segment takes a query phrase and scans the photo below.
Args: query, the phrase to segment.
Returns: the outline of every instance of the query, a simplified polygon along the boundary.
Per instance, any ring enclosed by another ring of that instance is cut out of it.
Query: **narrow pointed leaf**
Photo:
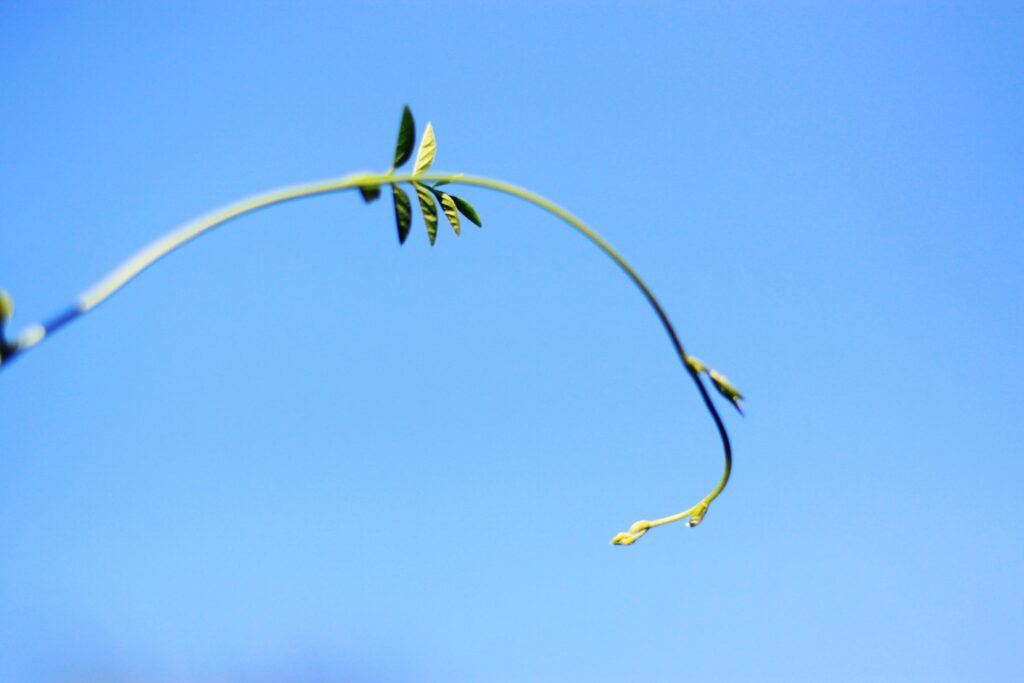
[[[458,237],[461,233],[461,222],[457,207],[452,196],[437,189],[437,185],[426,186],[437,199],[450,224]]]
[[[418,175],[428,170],[434,160],[436,152],[436,142],[432,127],[432,124],[428,123],[423,135],[414,165],[413,175]]]
[[[358,188],[361,196],[365,203],[370,203],[378,199],[381,194],[380,186],[374,185],[372,186],[362,186]]]
[[[456,235],[460,235],[460,219],[457,207],[452,197],[444,192],[439,193],[439,200],[444,213],[452,227]]]
[[[474,208],[465,200],[455,196],[451,196],[459,212],[478,227],[482,227],[482,223]]]
[[[405,106],[403,110],[394,158],[393,167],[397,168],[404,164],[411,156],[415,140],[415,124],[409,107]]]
[[[414,186],[419,200],[421,210],[431,246],[436,242],[438,219],[437,206],[433,196],[429,190],[417,182]]]
[[[411,203],[409,198],[405,191],[396,186],[392,186],[394,203],[395,218],[400,244],[404,244],[409,234],[411,225]]]

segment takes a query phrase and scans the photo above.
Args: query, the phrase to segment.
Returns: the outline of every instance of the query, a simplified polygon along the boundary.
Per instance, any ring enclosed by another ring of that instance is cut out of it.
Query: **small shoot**
[[[701,361],[693,356],[687,356],[685,360],[686,366],[696,375],[706,374],[717,391],[732,404],[741,415],[743,414],[741,403],[744,397],[729,381],[726,377],[717,371],[707,366]]]
[[[441,205],[442,209],[456,236],[460,236],[461,224],[458,209],[452,196],[446,193],[430,188],[433,193],[437,198]]]
[[[708,375],[717,391],[731,403],[742,416],[743,412],[740,402],[744,397],[725,377],[713,369],[708,369]]]

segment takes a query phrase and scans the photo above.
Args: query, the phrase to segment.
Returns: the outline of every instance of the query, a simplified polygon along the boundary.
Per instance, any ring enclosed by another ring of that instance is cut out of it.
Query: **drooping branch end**
[[[710,504],[710,500],[704,500],[692,508],[676,515],[653,521],[642,520],[634,523],[628,531],[617,534],[611,541],[611,545],[631,545],[645,535],[650,529],[686,519],[686,526],[691,529],[702,522],[708,510]]]
[[[611,541],[611,545],[631,545],[644,536],[651,527],[651,522],[645,520],[641,520],[634,523],[627,532],[621,532],[614,537]]]

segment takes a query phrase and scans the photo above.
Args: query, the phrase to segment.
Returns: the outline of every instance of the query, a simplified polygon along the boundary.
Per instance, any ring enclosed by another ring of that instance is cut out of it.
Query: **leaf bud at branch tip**
[[[742,409],[740,403],[744,396],[722,375],[715,370],[711,369],[708,374],[718,392],[732,403],[737,410],[742,414]]]
[[[621,532],[611,539],[611,544],[616,545],[630,545],[634,543],[645,534],[651,527],[650,522],[646,520],[641,520],[633,524],[627,532]]]
[[[716,390],[724,397],[731,402],[734,407],[742,414],[741,400],[745,397],[728,381],[726,377],[712,368],[710,368],[694,356],[685,356],[685,363],[688,369],[696,375],[705,374],[708,376]]]
[[[707,368],[700,360],[693,356],[687,356],[685,360],[686,364],[694,373],[698,375],[707,371]]]
[[[687,522],[688,527],[692,528],[701,523],[707,512],[709,507],[709,503],[701,503],[695,510]]]

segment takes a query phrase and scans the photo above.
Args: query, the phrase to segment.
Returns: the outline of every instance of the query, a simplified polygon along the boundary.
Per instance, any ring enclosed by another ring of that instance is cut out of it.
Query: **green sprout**
[[[602,237],[565,209],[530,191],[499,180],[461,174],[430,172],[437,150],[436,140],[431,123],[427,125],[417,150],[411,173],[398,172],[412,157],[415,141],[415,122],[407,105],[402,114],[393,163],[386,173],[360,173],[271,190],[233,203],[192,220],[153,242],[131,257],[78,297],[75,303],[45,322],[29,326],[13,339],[7,339],[6,328],[14,313],[13,299],[5,292],[0,291],[0,368],[6,367],[14,358],[33,348],[69,323],[100,305],[158,261],[189,242],[219,226],[247,214],[288,201],[356,189],[366,203],[380,199],[384,185],[391,189],[399,243],[404,244],[409,236],[413,220],[412,201],[402,185],[411,187],[417,199],[430,244],[436,244],[440,211],[457,236],[461,235],[461,218],[479,227],[483,225],[478,213],[467,200],[439,188],[456,185],[489,189],[522,199],[558,217],[590,241],[615,262],[641,292],[654,310],[684,368],[694,382],[719,435],[724,453],[724,472],[717,486],[695,505],[681,512],[652,521],[637,521],[628,531],[617,534],[610,543],[617,545],[631,545],[653,528],[683,520],[692,528],[704,519],[710,505],[721,493],[729,481],[732,465],[732,452],[727,430],[704,381],[705,376],[714,388],[738,410],[743,397],[724,376],[688,355],[662,306],[634,269]]]

